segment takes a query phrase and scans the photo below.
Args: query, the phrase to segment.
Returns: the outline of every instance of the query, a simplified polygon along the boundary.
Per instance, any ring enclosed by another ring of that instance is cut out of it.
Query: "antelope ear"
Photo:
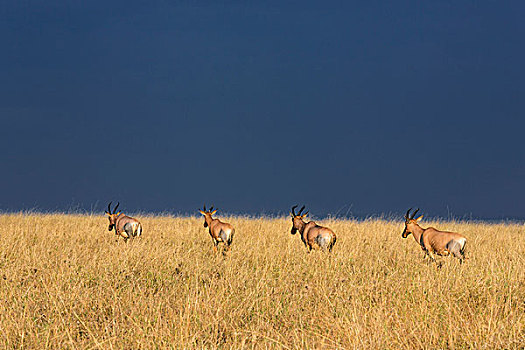
[[[423,217],[423,215],[422,215],[415,220],[417,222],[419,222]]]
[[[290,211],[290,216],[293,218],[296,216],[291,212]]]
[[[301,215],[301,218],[305,218],[308,214],[309,213],[304,213],[306,214]]]
[[[106,211],[104,213],[108,215],[109,216],[111,216],[111,214]]]
[[[201,210],[199,210],[200,214],[205,215],[205,212]]]
[[[209,214],[214,215],[217,211],[218,210],[215,210]]]
[[[121,211],[117,212],[119,213],[116,213],[117,216],[121,214]]]

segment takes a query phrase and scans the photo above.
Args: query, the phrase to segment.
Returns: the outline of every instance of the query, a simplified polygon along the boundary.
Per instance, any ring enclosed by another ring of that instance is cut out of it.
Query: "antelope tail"
[[[337,239],[335,235],[332,238],[330,243],[328,249],[330,252],[332,251],[333,247],[335,244]]]
[[[232,230],[228,238],[228,246],[232,244],[233,237],[235,233],[235,229],[232,229]]]
[[[466,254],[465,256],[466,251],[465,250],[467,241],[465,241],[465,244],[464,242],[463,246],[460,251],[461,255],[465,258],[463,259],[467,259]]]

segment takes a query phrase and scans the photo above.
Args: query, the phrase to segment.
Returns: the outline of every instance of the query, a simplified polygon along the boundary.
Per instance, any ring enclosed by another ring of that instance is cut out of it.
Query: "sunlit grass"
[[[229,256],[213,253],[211,240],[200,218],[140,217],[145,231],[142,238],[126,244],[107,231],[107,218],[100,216],[27,214],[0,216],[0,342],[6,348],[106,348],[125,349],[150,348],[405,348],[523,348],[525,343],[525,228],[520,225],[444,222],[430,223],[439,228],[466,234],[468,259],[462,267],[457,260],[446,258],[441,269],[427,264],[413,238],[401,239],[402,222],[373,220],[362,222],[335,220],[322,221],[336,232],[338,239],[332,254],[307,253],[299,237],[290,235],[291,220],[287,219],[226,218],[237,230]]]

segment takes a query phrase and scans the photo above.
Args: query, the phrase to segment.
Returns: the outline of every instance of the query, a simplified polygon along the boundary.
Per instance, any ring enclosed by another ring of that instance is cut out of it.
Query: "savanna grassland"
[[[307,253],[299,237],[290,235],[291,219],[225,218],[237,228],[232,251],[228,256],[213,253],[211,240],[200,218],[140,217],[145,231],[142,238],[126,244],[107,231],[108,220],[102,216],[14,214],[0,217],[0,348],[109,349],[198,348],[340,348],[407,349],[428,348],[485,349],[524,348],[525,341],[525,227],[521,225],[442,222],[422,223],[423,228],[430,225],[463,233],[468,237],[466,263],[462,266],[453,258],[444,258],[442,269],[427,263],[412,236],[405,240],[401,238],[402,222],[379,220],[360,221],[328,220],[321,221],[337,233],[338,239],[332,254]]]

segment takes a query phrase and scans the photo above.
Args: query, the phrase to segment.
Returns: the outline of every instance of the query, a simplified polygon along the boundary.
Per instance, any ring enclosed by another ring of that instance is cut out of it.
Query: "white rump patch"
[[[228,242],[229,240],[230,234],[231,236],[231,232],[230,230],[226,231],[225,230],[221,230],[219,234],[218,242],[219,241]]]
[[[466,238],[463,237],[456,240],[456,243],[457,241],[460,245],[462,250],[466,243]]]
[[[329,235],[325,235],[321,234],[316,237],[316,241],[319,246],[324,249],[327,249],[329,246],[331,240],[331,236]]]

